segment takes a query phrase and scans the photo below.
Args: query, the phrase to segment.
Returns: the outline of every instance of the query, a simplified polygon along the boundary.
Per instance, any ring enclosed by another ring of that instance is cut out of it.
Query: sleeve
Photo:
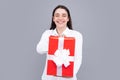
[[[37,43],[36,51],[41,54],[46,53],[47,53],[48,49],[48,44],[49,34],[47,30],[42,34],[42,35],[40,40],[38,44]]]
[[[77,35],[75,45],[75,56],[74,69],[74,74],[76,75],[82,63],[82,48],[83,42],[83,38],[82,34],[78,34],[80,35]]]

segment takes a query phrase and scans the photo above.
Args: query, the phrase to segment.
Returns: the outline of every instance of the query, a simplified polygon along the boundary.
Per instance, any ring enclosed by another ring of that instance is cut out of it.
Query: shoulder
[[[82,45],[83,41],[83,36],[81,32],[80,34],[80,32],[75,30],[71,30],[71,32],[75,38],[77,43],[81,43]]]
[[[76,37],[82,37],[80,38],[84,37],[81,35],[83,34],[76,30],[70,30],[70,34],[71,33]]]
[[[43,35],[48,35],[52,33],[52,30],[45,30],[43,33]]]
[[[46,30],[42,33],[45,34],[50,33],[52,31],[50,30]]]

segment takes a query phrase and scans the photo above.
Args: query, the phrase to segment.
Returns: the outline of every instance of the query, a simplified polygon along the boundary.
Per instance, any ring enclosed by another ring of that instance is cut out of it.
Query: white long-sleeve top
[[[77,79],[76,75],[81,65],[82,61],[82,49],[83,39],[82,34],[77,31],[73,30],[71,30],[68,28],[66,28],[64,32],[62,34],[66,36],[67,37],[75,37],[75,52],[74,67],[74,73],[72,74],[74,74],[72,78],[57,77],[49,75],[47,75],[46,71],[47,73],[47,60],[46,61],[45,68],[42,76],[42,80],[77,80]],[[47,30],[43,33],[41,38],[38,44],[37,45],[36,49],[38,53],[43,54],[44,53],[48,53],[48,49],[49,37],[51,35],[57,36],[58,34],[56,30],[56,29],[52,30]],[[47,58],[48,58],[47,56],[46,60]]]

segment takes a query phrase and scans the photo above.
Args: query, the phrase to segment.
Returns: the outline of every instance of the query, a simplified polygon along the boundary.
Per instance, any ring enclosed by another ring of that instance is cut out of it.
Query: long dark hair
[[[67,27],[70,29],[74,29],[72,27],[72,22],[69,10],[68,9],[68,8],[62,5],[58,5],[53,11],[52,16],[52,20],[50,30],[55,29],[56,28],[56,24],[54,23],[53,18],[55,11],[59,8],[61,8],[67,11],[68,16],[69,20],[67,23]]]

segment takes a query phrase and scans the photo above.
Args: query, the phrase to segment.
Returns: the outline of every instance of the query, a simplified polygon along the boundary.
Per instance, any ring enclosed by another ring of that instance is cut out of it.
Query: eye
[[[58,17],[61,16],[57,13],[56,12],[55,17]]]
[[[67,17],[67,14],[62,14],[63,17]]]

